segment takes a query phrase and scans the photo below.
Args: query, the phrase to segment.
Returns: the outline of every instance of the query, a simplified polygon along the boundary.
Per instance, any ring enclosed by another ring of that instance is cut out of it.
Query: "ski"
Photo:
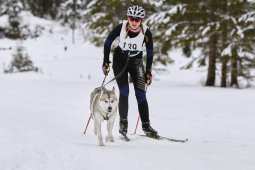
[[[165,140],[175,142],[179,142],[184,143],[188,141],[188,139],[174,139],[166,137],[159,136],[161,137],[158,138]]]
[[[161,136],[157,135],[156,136],[152,136],[146,135],[138,134],[139,136],[146,137],[158,140],[165,140],[173,142],[177,142],[184,143],[188,141],[188,139],[175,139]]]
[[[120,133],[120,138],[125,141],[130,141],[130,137],[129,139],[125,133]]]

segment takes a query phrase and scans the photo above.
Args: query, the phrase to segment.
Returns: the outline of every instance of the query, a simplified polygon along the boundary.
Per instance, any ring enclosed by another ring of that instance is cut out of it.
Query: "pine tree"
[[[2,17],[4,15],[5,11],[5,5],[2,0],[0,0],[0,17]],[[0,38],[4,37],[5,28],[1,25],[0,26]]]
[[[22,38],[21,25],[20,27],[21,20],[20,13],[22,9],[22,4],[17,0],[8,0],[6,1],[6,5],[7,7],[6,12],[8,15],[9,27],[6,32],[5,35],[7,37],[13,39],[17,39]]]
[[[228,41],[226,46],[226,50],[224,50],[221,54],[227,54],[229,62],[230,62],[229,67],[227,67],[230,74],[230,86],[234,86],[239,87],[238,77],[242,77],[250,79],[251,77],[249,73],[250,68],[246,64],[251,62],[254,57],[254,42],[255,28],[254,24],[255,18],[255,12],[253,12],[255,8],[254,4],[251,4],[245,1],[234,0],[236,1],[228,1],[227,11],[225,14],[226,30],[226,36],[228,37]],[[222,79],[228,77],[224,77],[224,74],[222,74]],[[226,80],[222,80],[223,83]],[[225,84],[221,85],[222,86]]]
[[[64,0],[21,0],[24,6],[25,5],[27,9],[30,9],[32,13],[36,16],[47,18],[57,19],[56,18],[60,10],[60,5],[66,1]]]
[[[85,27],[91,30],[93,36],[90,37],[90,39],[95,45],[99,46],[103,46],[104,42],[104,41],[106,37],[112,29],[120,23],[122,19],[125,19],[126,10],[130,1],[121,0],[117,1],[115,0],[103,1],[99,0],[95,0],[90,2],[84,16],[87,20],[86,19]]]
[[[161,0],[156,3],[151,5],[153,6],[148,10],[152,12],[152,13],[145,22],[150,28],[153,32],[154,44],[155,57],[154,61],[159,62],[163,64],[166,64],[172,61],[169,57],[169,50],[174,47],[178,46],[178,39],[177,35],[182,35],[181,30],[185,29],[181,23],[180,18],[180,17],[184,11],[184,6],[176,1],[165,1]],[[174,20],[176,22],[170,22]],[[185,49],[188,50],[188,48]]]
[[[4,69],[4,72],[7,73],[14,73],[18,72],[33,71],[38,72],[39,70],[39,68],[34,66],[33,61],[31,60],[29,55],[25,52],[26,50],[24,46],[21,45],[23,44],[18,44],[16,48],[16,50],[14,54],[13,53],[13,58],[8,67],[9,68]]]
[[[61,18],[63,23],[66,24],[68,24],[72,30],[72,42],[75,43],[75,30],[79,27],[81,26],[81,22],[83,17],[83,4],[81,0],[68,0],[64,3],[63,3],[61,8],[62,10],[59,16],[59,18]]]
[[[229,56],[226,54],[222,53],[220,58],[221,66],[221,87],[227,87],[227,79],[228,67],[227,65],[229,60]],[[223,52],[225,48],[226,50],[228,46],[228,42],[227,42],[230,37],[229,38],[228,29],[229,29],[228,26],[227,20],[223,20],[221,26],[221,33],[219,33],[221,38],[219,41],[221,42],[221,49],[219,49]],[[223,3],[221,7],[221,12],[225,15],[229,14],[228,13],[228,3],[227,1],[223,1]]]
[[[254,42],[250,41],[251,37],[254,37],[254,5],[249,4],[247,1],[235,0],[228,1],[210,0],[199,0],[195,1],[183,0],[170,0],[168,1],[163,1],[159,10],[151,16],[149,22],[158,32],[156,36],[156,43],[163,55],[167,55],[171,48],[183,48],[183,51],[186,56],[192,56],[192,51],[199,48],[201,51],[201,55],[191,61],[189,65],[185,68],[189,68],[197,61],[198,65],[202,66],[208,64],[208,68],[206,84],[208,86],[214,86],[215,82],[218,63],[221,63],[222,67],[221,71],[222,75],[221,86],[225,88],[228,73],[232,74],[232,85],[238,86],[237,76],[240,76],[240,68],[245,68],[246,71],[248,67],[244,67],[242,63],[247,63],[247,57],[242,57],[242,60],[239,56],[245,52],[246,55],[251,56],[254,51]],[[228,71],[230,67],[233,71]],[[233,63],[228,65],[229,62]]]
[[[215,81],[215,68],[217,49],[216,45],[217,41],[217,36],[214,30],[215,30],[217,17],[216,13],[217,9],[215,2],[210,0],[204,1],[200,0],[196,1],[180,0],[174,0],[170,1],[166,1],[162,4],[162,8],[158,13],[151,16],[150,23],[160,30],[159,31],[157,38],[158,43],[163,47],[160,49],[163,55],[167,55],[171,48],[179,47],[183,49],[184,54],[189,57],[192,55],[192,51],[197,48],[202,49],[202,54],[200,58],[197,58],[199,65],[205,65],[205,56],[209,56],[209,61],[208,74],[207,78],[206,85],[213,86]],[[188,67],[190,67],[195,62],[193,60]]]

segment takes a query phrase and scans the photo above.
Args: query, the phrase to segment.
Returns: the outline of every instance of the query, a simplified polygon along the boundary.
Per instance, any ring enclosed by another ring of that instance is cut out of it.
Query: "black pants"
[[[134,57],[129,57],[129,59],[127,67],[122,75],[116,80],[119,88],[119,110],[120,120],[124,121],[127,120],[128,114],[128,102],[129,90],[128,73],[129,73],[132,79],[134,86],[135,93],[138,105],[138,108],[140,115],[142,123],[146,123],[149,122],[149,112],[148,105],[146,97],[145,82],[145,74],[142,57],[142,51],[140,54]],[[117,76],[123,69],[126,63],[128,57],[127,52],[123,52],[118,46],[115,50],[113,57],[113,67],[114,75]]]

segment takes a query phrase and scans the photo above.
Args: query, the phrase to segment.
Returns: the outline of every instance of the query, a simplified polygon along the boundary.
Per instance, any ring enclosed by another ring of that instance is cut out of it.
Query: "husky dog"
[[[108,141],[114,142],[114,137],[113,139],[112,131],[114,123],[117,113],[117,107],[118,101],[116,96],[114,86],[112,90],[108,90],[104,87],[98,87],[91,93],[90,100],[90,107],[92,119],[94,120],[94,131],[96,136],[97,134],[98,138],[98,142],[99,146],[104,146],[103,140],[102,137],[101,124],[104,120],[108,120],[107,125],[108,134],[105,139],[107,143]]]

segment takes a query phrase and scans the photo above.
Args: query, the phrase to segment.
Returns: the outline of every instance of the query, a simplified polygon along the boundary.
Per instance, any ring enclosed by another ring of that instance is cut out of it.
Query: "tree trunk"
[[[236,86],[237,88],[239,87],[238,82],[238,78],[237,80],[238,76],[238,68],[237,59],[238,61],[237,47],[235,47],[232,49],[231,64],[231,86]]]
[[[221,72],[221,87],[227,87],[227,73],[228,71],[227,66],[228,60],[228,56],[224,55],[225,56],[221,56],[221,61],[222,65]],[[223,23],[222,26],[222,51],[227,47],[228,33],[228,28],[227,23]],[[222,12],[226,14],[227,16],[227,1],[224,2],[226,3],[222,2],[225,4],[222,4]]]
[[[227,70],[228,56],[223,56],[222,59],[222,66],[221,75],[222,73],[221,82],[221,87],[227,87]]]
[[[208,72],[207,77],[206,86],[214,86],[215,84],[215,79],[216,63],[216,53],[217,49],[216,45],[217,41],[217,37],[215,33],[211,35],[209,39],[209,61]]]
[[[72,43],[75,44],[75,28],[73,28],[72,31]]]
[[[76,6],[77,8],[77,0],[73,0],[72,9],[73,14],[73,18],[72,33],[72,43],[75,44],[75,35],[76,23],[77,11]]]

